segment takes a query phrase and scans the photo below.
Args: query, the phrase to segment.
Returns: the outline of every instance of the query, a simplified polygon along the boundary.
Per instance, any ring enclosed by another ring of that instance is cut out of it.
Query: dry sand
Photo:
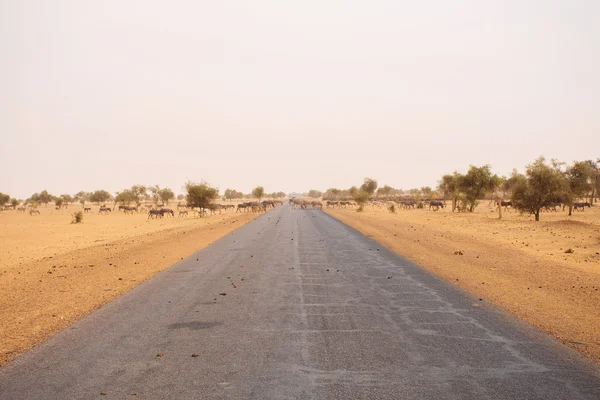
[[[426,210],[398,210],[394,215],[385,209],[367,207],[362,214],[352,209],[323,209],[328,213],[365,234],[383,243],[391,249],[485,300],[492,303],[552,335],[591,359],[600,362],[600,206],[569,216],[565,212],[543,213],[537,224],[532,217],[522,216],[515,212],[504,212],[503,219],[498,221],[497,212],[482,204],[474,213],[453,213],[447,210],[434,212]],[[575,253],[564,253],[572,248]],[[454,255],[459,250],[464,255]]]
[[[93,207],[93,213],[86,213],[83,224],[70,224],[72,212],[80,209],[72,206],[67,210],[56,210],[50,207],[40,207],[41,216],[31,216],[13,211],[0,211],[0,366],[87,314],[189,255],[255,218],[259,214],[227,212],[202,218],[164,218],[160,220],[147,220],[145,213],[131,216],[116,212],[108,216],[97,215],[97,207]]]

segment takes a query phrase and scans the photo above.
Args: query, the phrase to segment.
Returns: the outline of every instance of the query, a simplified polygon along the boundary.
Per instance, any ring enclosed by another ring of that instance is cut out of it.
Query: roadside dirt
[[[147,221],[144,215],[129,216],[115,215],[104,217],[91,214],[81,225],[69,225],[69,212],[53,211],[39,217],[13,213],[0,215],[0,317],[0,366],[96,309],[196,251],[201,249],[255,218],[259,214],[230,212],[199,219],[165,219],[157,221]]]
[[[547,213],[542,215],[542,222],[537,223],[526,216],[521,216],[514,212],[506,213],[503,220],[497,220],[497,213],[485,207],[479,207],[476,213],[457,214],[446,211],[400,210],[393,214],[387,210],[368,207],[361,214],[352,209],[323,209],[329,214],[367,235],[381,242],[393,250],[488,302],[492,303],[536,327],[547,332],[589,358],[600,361],[600,206],[568,218],[565,213]],[[574,252],[566,253],[570,248]]]

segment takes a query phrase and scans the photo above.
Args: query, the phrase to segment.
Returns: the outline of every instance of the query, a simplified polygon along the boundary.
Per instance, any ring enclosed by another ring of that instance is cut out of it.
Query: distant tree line
[[[524,174],[515,170],[508,176],[502,176],[492,173],[491,165],[470,166],[466,173],[462,174],[456,171],[442,176],[435,190],[428,186],[406,190],[398,189],[385,185],[379,188],[375,179],[366,178],[360,187],[354,186],[348,189],[329,188],[323,193],[317,190],[311,190],[304,195],[333,201],[354,200],[359,204],[359,212],[366,202],[372,200],[412,200],[418,203],[434,199],[452,202],[452,211],[473,212],[481,200],[486,199],[497,202],[510,201],[515,209],[525,213],[532,213],[538,222],[541,210],[559,204],[568,209],[570,216],[577,200],[585,200],[591,206],[596,202],[600,191],[600,159],[592,160],[576,161],[569,165],[556,160],[547,160],[542,156],[526,166]],[[498,207],[500,215],[502,207]]]
[[[211,202],[219,197],[218,189],[205,182],[195,183],[189,182],[185,184],[186,194],[177,195],[169,188],[162,188],[158,185],[134,185],[113,195],[105,190],[96,190],[91,192],[80,191],[73,195],[64,194],[59,196],[54,196],[46,190],[35,193],[25,200],[17,200],[0,192],[0,207],[4,208],[5,204],[11,204],[15,207],[22,203],[34,208],[40,205],[46,206],[51,202],[58,208],[65,207],[77,202],[83,206],[87,203],[93,203],[99,205],[112,201],[115,207],[118,203],[122,205],[139,204],[143,202],[152,202],[156,204],[162,203],[167,205],[175,199],[188,203],[191,195],[192,201],[198,204],[209,204],[205,201]],[[223,198],[227,200],[233,200],[249,198],[283,198],[287,195],[283,192],[265,193],[263,186],[257,186],[252,192],[247,194],[231,189],[226,189]]]

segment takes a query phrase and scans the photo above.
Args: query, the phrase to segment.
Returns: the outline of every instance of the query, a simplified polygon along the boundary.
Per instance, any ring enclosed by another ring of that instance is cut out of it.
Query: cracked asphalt
[[[269,212],[177,264],[86,317],[0,369],[0,399],[341,399],[600,399],[600,373],[596,365],[543,334],[461,290],[320,211],[292,210],[287,204]]]

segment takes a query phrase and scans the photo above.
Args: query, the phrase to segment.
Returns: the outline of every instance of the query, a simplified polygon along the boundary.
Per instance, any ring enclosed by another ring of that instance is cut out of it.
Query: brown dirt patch
[[[366,208],[362,214],[350,209],[325,209],[328,213],[365,234],[383,243],[393,250],[476,295],[492,303],[552,335],[591,359],[600,362],[600,206],[568,218],[565,213],[547,213],[542,215],[542,222],[537,223],[526,216],[504,212],[504,220],[498,220],[495,211],[481,205],[475,213],[456,214],[448,211],[402,210],[393,215],[384,209]],[[564,253],[569,248],[575,251],[571,254]],[[459,250],[464,255],[454,255]]]

